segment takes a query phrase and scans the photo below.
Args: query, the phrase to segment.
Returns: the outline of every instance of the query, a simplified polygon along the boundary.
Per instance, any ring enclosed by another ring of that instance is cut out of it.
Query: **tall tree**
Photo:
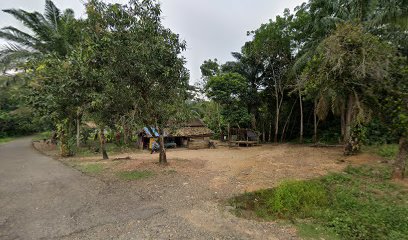
[[[283,17],[278,16],[275,21],[271,21],[267,24],[263,24],[259,29],[254,32],[254,38],[252,42],[252,46],[251,53],[263,67],[261,72],[262,82],[266,89],[273,91],[275,106],[275,124],[274,142],[277,143],[280,123],[282,105],[289,86],[288,81],[288,70],[292,60],[291,35],[290,22],[292,17],[287,9]]]
[[[248,127],[251,121],[251,117],[247,110],[246,106],[247,88],[246,79],[238,73],[224,73],[219,75],[211,77],[206,85],[206,92],[208,97],[218,103],[221,104],[222,108],[221,112],[224,120],[226,122],[231,126],[238,127]]]
[[[184,68],[185,59],[179,55],[185,48],[185,42],[180,40],[178,35],[162,25],[160,15],[161,11],[160,6],[156,1],[147,1],[131,0],[128,5],[112,4],[107,4],[94,0],[87,3],[88,27],[87,31],[89,35],[87,46],[90,51],[89,72],[93,79],[103,82],[102,91],[94,92],[99,102],[94,109],[94,113],[98,118],[102,128],[108,125],[112,116],[118,116],[129,113],[146,126],[159,128],[161,149],[160,154],[160,163],[167,163],[164,146],[164,128],[170,121],[179,116],[180,106],[187,97],[188,79],[188,71]]]
[[[351,135],[351,129],[356,123],[360,123],[366,121],[370,114],[370,106],[366,100],[371,97],[374,88],[384,88],[384,80],[388,75],[388,71],[392,57],[395,52],[388,44],[382,42],[376,37],[363,31],[361,25],[347,24],[340,24],[335,32],[323,41],[318,50],[318,55],[316,55],[306,71],[307,88],[314,89],[319,89],[317,108],[317,114],[319,118],[324,119],[330,109],[341,114],[342,129],[344,132],[344,142],[348,142]]]
[[[10,14],[22,23],[22,24],[31,31],[26,32],[15,27],[11,26],[4,27],[0,31],[0,37],[8,42],[0,51],[0,65],[3,71],[10,67],[14,67],[20,63],[24,62],[29,59],[36,58],[48,53],[55,53],[60,56],[65,56],[72,48],[74,44],[78,42],[81,32],[78,28],[80,22],[74,18],[74,13],[72,9],[67,9],[62,12],[55,5],[51,0],[45,0],[45,10],[44,14],[37,12],[30,12],[20,9],[5,9],[4,12]]]

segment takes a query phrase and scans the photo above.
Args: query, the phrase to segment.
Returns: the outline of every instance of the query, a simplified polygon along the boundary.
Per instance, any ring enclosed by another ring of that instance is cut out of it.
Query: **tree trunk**
[[[266,135],[265,130],[265,124],[263,121],[262,127],[263,125],[262,138],[262,142],[265,142],[265,137],[266,139],[265,133]]]
[[[252,114],[251,122],[251,126],[253,130],[256,130],[256,119],[255,114]]]
[[[130,137],[129,139],[129,129],[126,123],[124,121],[123,126],[123,141],[124,145],[128,145],[129,141]]]
[[[164,133],[160,127],[159,130],[159,135],[160,133],[159,140],[160,147],[159,162],[161,164],[167,164],[166,149],[165,151],[164,142],[164,137],[163,135]]]
[[[272,128],[272,122],[270,122],[269,127],[269,131],[268,142],[271,142]]]
[[[80,125],[81,123],[80,116],[77,115],[76,124],[76,146],[79,147],[80,147]]]
[[[99,136],[100,138],[100,148],[102,153],[103,159],[109,159],[108,155],[107,154],[105,146],[106,140],[104,132],[104,129],[102,128],[101,127]]]
[[[345,107],[344,104],[342,104],[341,111],[341,141],[344,141],[345,138],[346,124]]]
[[[217,117],[218,119],[217,123],[218,121],[218,126],[219,130],[221,139],[219,140],[223,141],[225,140],[224,138],[224,134],[220,134],[223,133],[223,131],[221,125],[221,116],[219,108],[219,104],[218,103],[214,103],[216,104]]]
[[[354,98],[352,94],[351,93],[348,97],[347,110],[345,120],[345,126],[344,137],[343,142],[347,144],[350,139],[351,133],[351,127],[353,115],[354,102]]]
[[[313,113],[314,117],[314,127],[313,142],[316,143],[317,141],[317,116],[316,112],[317,104],[317,99],[315,99],[314,104],[314,109]]]
[[[399,144],[399,150],[397,158],[395,159],[393,172],[392,177],[394,179],[404,179],[405,175],[405,167],[408,156],[408,139],[405,137],[400,137]]]
[[[293,104],[287,119],[282,130],[281,140],[279,141],[283,142],[285,138],[286,128],[287,130],[287,125],[289,124],[292,113],[296,103],[296,102],[295,100],[294,104]]]
[[[300,112],[300,132],[299,141],[302,145],[303,143],[303,137],[304,127],[303,110],[303,105],[302,96],[300,90],[299,91],[299,96]]]
[[[230,136],[231,138],[230,133],[230,125],[228,122],[227,129],[228,127],[227,132],[228,130],[227,134],[228,132],[227,138],[229,143],[231,140]]]
[[[70,154],[69,144],[68,146],[68,141],[65,130],[63,129],[59,131],[60,147],[60,155],[63,157],[68,157],[72,154]]]
[[[274,143],[277,143],[278,141],[279,122],[280,112],[279,101],[279,97],[277,89],[277,87],[275,87],[276,91],[275,89],[276,105],[276,109],[275,124],[274,141]]]

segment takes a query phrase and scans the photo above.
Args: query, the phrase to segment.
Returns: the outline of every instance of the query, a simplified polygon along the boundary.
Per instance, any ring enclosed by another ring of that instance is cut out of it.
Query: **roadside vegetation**
[[[4,137],[0,138],[0,144],[3,143],[5,143],[13,140],[16,138],[8,137]]]
[[[347,167],[344,172],[330,174],[322,178],[302,181],[285,181],[275,188],[249,193],[231,199],[230,204],[235,207],[235,212],[238,216],[271,220],[281,219],[290,221],[299,227],[300,233],[312,239],[323,236],[338,239],[405,239],[408,234],[408,190],[407,186],[390,181],[392,170],[388,165]]]

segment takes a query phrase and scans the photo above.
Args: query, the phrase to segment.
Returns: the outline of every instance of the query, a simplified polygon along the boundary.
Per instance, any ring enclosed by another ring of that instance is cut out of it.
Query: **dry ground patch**
[[[128,192],[136,192],[148,200],[156,203],[164,208],[166,212],[159,218],[174,219],[174,224],[169,224],[169,231],[177,230],[176,225],[182,224],[184,228],[224,238],[230,238],[237,235],[242,239],[298,239],[296,229],[292,226],[274,222],[260,222],[236,217],[230,212],[231,207],[226,205],[229,198],[245,192],[274,187],[286,179],[308,179],[343,170],[349,164],[358,164],[380,161],[378,157],[365,154],[351,157],[343,157],[341,148],[314,148],[303,145],[280,144],[282,145],[265,145],[247,148],[237,148],[219,147],[215,149],[192,150],[182,149],[172,149],[167,151],[169,164],[165,166],[158,165],[158,154],[151,154],[147,151],[131,152],[124,152],[110,155],[110,160],[101,160],[101,155],[60,159],[63,163],[72,166],[85,173],[96,177],[106,182],[115,189],[124,189]],[[152,226],[146,225],[147,230]],[[43,151],[47,152],[44,146]]]
[[[137,171],[146,171],[153,172],[156,176],[162,173],[172,173],[194,178],[194,180],[202,179],[204,185],[213,191],[220,191],[228,195],[272,187],[287,179],[307,179],[321,176],[333,171],[340,171],[348,164],[358,164],[382,161],[379,157],[366,153],[349,157],[342,156],[342,148],[315,148],[307,146],[286,144],[278,145],[269,144],[256,147],[240,148],[219,147],[215,149],[189,150],[185,149],[169,149],[167,153],[169,163],[166,167],[158,165],[158,154],[151,154],[147,151],[123,153],[111,155],[109,160],[101,160],[99,155],[77,158],[69,158],[62,161],[76,165],[87,165],[96,163],[103,165],[104,173],[103,177],[111,176],[118,172]]]

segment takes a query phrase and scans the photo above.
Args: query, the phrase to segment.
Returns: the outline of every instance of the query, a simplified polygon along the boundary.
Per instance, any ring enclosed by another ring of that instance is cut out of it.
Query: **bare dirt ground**
[[[106,225],[69,235],[68,239],[81,239],[90,236],[99,236],[93,239],[103,238],[103,232],[114,233],[120,232],[116,237],[126,239],[131,236],[135,239],[298,239],[296,231],[293,227],[274,222],[261,222],[238,218],[230,213],[231,208],[227,203],[227,199],[235,195],[250,191],[273,187],[287,179],[303,179],[319,177],[333,171],[340,171],[349,164],[359,164],[381,161],[378,157],[367,154],[350,157],[343,157],[341,148],[314,148],[306,146],[284,144],[282,145],[266,145],[248,148],[235,148],[219,147],[215,149],[193,150],[181,149],[167,150],[169,164],[165,166],[158,165],[158,154],[151,154],[147,151],[130,153],[125,153],[110,156],[111,160],[101,161],[100,156],[66,159],[60,160],[69,165],[103,164],[105,170],[100,174],[95,174],[96,178],[106,183],[114,189],[126,189],[126,192],[138,194],[143,200],[164,208],[163,212],[149,219],[129,221],[125,224],[117,225]],[[154,177],[132,181],[124,181],[117,178],[114,173],[133,170],[144,171],[150,171],[155,173]],[[56,153],[56,148],[37,143],[37,147],[46,153],[52,155]],[[117,160],[112,159],[126,157],[131,159]]]
[[[340,171],[348,164],[361,164],[380,161],[382,158],[368,154],[362,154],[355,156],[347,157],[343,156],[341,148],[316,148],[299,145],[281,144],[283,145],[265,145],[256,147],[242,148],[236,148],[220,147],[216,149],[189,150],[185,149],[168,150],[167,154],[169,162],[168,166],[162,167],[157,165],[158,159],[158,154],[150,154],[145,151],[141,153],[124,153],[113,157],[116,158],[123,158],[130,157],[130,160],[124,160],[114,166],[114,171],[150,170],[155,172],[164,170],[177,172],[177,174],[197,179],[203,178],[203,183],[211,190],[223,192],[227,195],[231,195],[245,192],[274,187],[282,181],[289,179],[304,179],[318,177],[326,174],[332,171]],[[89,158],[82,158],[81,161],[88,162],[98,161],[98,158],[93,157]]]

